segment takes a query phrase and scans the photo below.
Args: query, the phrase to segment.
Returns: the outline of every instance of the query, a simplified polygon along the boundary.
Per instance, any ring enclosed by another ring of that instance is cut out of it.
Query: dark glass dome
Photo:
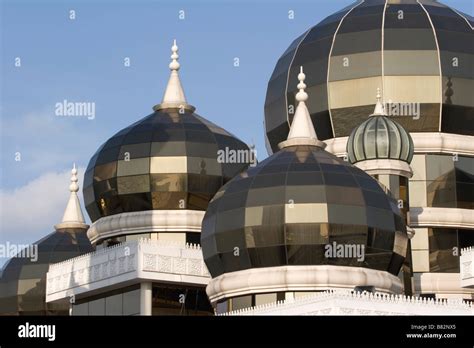
[[[93,248],[87,237],[85,229],[69,229],[59,230],[50,234],[33,244],[38,246],[37,260],[23,257],[13,257],[4,265],[0,280],[0,314],[13,315],[41,315],[52,314],[68,315],[69,307],[69,303],[49,304],[45,302],[46,290],[46,274],[50,264],[60,262],[93,251]]]
[[[416,103],[420,106],[419,117],[396,116],[396,120],[409,132],[442,132],[469,135],[474,135],[474,107],[472,95],[474,88],[474,44],[473,17],[451,8],[437,1],[427,0],[402,0],[396,1],[366,0],[355,2],[349,6],[329,16],[294,40],[278,61],[268,84],[265,105],[265,128],[270,152],[278,151],[278,143],[286,140],[293,117],[297,87],[290,81],[295,81],[300,66],[304,66],[308,77],[307,92],[313,96],[308,106],[319,140],[348,136],[353,129],[363,122],[374,107],[372,91],[379,87],[384,90],[383,100],[395,103]]]
[[[188,109],[169,108],[161,109],[120,131],[102,145],[89,162],[85,175],[83,189],[86,208],[91,220],[95,221],[101,217],[120,213],[146,210],[177,209],[205,210],[210,200],[221,186],[237,174],[248,167],[248,162],[230,163],[218,163],[218,150],[249,150],[248,146],[231,134]]]
[[[205,262],[213,278],[224,273],[252,268],[291,265],[337,265],[363,267],[387,271],[397,276],[406,254],[407,237],[405,224],[395,200],[386,194],[377,181],[361,170],[316,146],[297,145],[284,148],[256,166],[237,176],[219,190],[210,203],[203,220],[201,242]],[[325,245],[334,242],[341,244],[361,244],[365,246],[365,260],[334,258],[325,258]]]
[[[349,160],[352,163],[373,159],[390,159],[399,160],[410,163],[413,157],[414,147],[413,142],[411,137],[401,125],[387,117],[383,116],[372,116],[352,131],[347,143],[347,149]]]

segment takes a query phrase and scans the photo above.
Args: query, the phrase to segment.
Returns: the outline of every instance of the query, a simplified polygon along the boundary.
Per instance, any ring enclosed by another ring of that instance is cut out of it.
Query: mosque
[[[161,103],[153,107],[153,113],[128,126],[103,143],[88,163],[81,192],[92,225],[86,225],[78,198],[77,168],[72,169],[69,200],[63,218],[52,233],[37,242],[39,254],[37,263],[24,258],[11,258],[2,271],[0,281],[0,314],[13,315],[473,315],[474,284],[474,19],[435,0],[361,0],[331,15],[295,39],[279,59],[268,84],[264,112],[266,143],[269,157],[257,163],[251,146],[196,113],[196,107],[188,104],[179,76],[180,65],[176,40],[172,46],[170,77]]]

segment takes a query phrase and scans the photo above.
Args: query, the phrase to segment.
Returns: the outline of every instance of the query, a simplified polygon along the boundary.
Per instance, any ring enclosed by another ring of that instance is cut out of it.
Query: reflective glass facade
[[[474,230],[470,230],[442,228],[428,228],[429,254],[429,271],[435,273],[460,273],[460,263],[459,258],[461,249],[467,247],[474,246]]]
[[[50,264],[59,262],[93,251],[93,249],[86,235],[85,229],[67,229],[54,232],[33,244],[38,246],[38,251],[37,260],[23,257],[15,257],[10,259],[4,266],[0,280],[0,314],[23,315],[45,315],[49,314],[60,315],[68,315],[69,305],[67,301],[57,304],[45,303],[46,291],[46,274]]]
[[[348,136],[353,129],[362,123],[374,109],[374,94],[377,88],[382,88],[384,102],[401,103],[418,103],[420,110],[419,115],[412,117],[404,115],[395,116],[395,120],[411,132],[443,132],[474,135],[474,99],[471,94],[474,89],[474,33],[468,23],[473,18],[462,13],[463,17],[451,9],[436,1],[389,0],[384,12],[385,0],[367,0],[357,2],[328,17],[296,39],[278,61],[268,84],[265,106],[265,123],[267,139],[273,152],[277,151],[279,142],[286,140],[294,111],[296,88],[295,80],[301,64],[305,67],[307,91],[310,96],[308,106],[319,139]]]
[[[171,315],[175,316],[179,315],[196,316],[209,316],[214,314],[214,311],[209,301],[204,288],[184,287],[167,286],[163,284],[154,284],[152,292],[152,315]]]
[[[152,315],[163,316],[167,315],[178,316],[206,316],[213,315],[214,311],[208,299],[204,288],[176,286],[154,283],[152,287],[152,306],[151,311]],[[128,287],[104,293],[94,296],[79,300],[73,305],[73,315],[84,315],[88,316],[99,315],[114,315],[123,316],[140,315],[140,285],[136,284]]]
[[[417,207],[436,207],[470,209],[474,209],[474,158],[459,156],[439,155],[431,154],[429,155],[415,155],[411,165],[413,170],[414,174],[409,183],[410,195],[410,205]]]
[[[93,316],[98,315],[105,316],[103,315],[112,316],[110,315],[123,316],[140,315],[140,290],[139,285],[134,285],[113,291],[107,292],[94,296],[85,298],[77,301],[72,307],[72,316]]]
[[[126,212],[160,209],[182,209],[205,210],[209,201],[221,186],[249,165],[243,156],[237,157],[235,162],[228,161],[218,162],[218,150],[240,151],[248,151],[247,145],[226,131],[194,113],[187,112],[180,113],[178,109],[167,109],[157,111],[119,132],[102,145],[90,161],[84,177],[83,193],[87,211],[92,221],[96,221],[100,217]]]
[[[290,265],[339,265],[371,268],[397,274],[406,255],[407,236],[404,221],[395,201],[386,194],[378,183],[363,171],[317,147],[309,146],[293,146],[285,148],[249,170],[235,177],[218,192],[210,203],[202,224],[201,244],[206,264],[213,278],[223,273],[251,268]],[[325,258],[325,245],[334,242],[341,244],[363,244],[365,248],[365,261],[358,261],[354,258]]]

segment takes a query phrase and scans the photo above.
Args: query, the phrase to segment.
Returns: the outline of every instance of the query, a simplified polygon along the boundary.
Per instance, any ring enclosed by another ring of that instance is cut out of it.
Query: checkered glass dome
[[[407,242],[406,226],[394,199],[387,195],[377,181],[358,168],[315,146],[298,145],[284,148],[256,166],[238,175],[219,190],[210,203],[203,221],[201,239],[203,253],[206,264],[213,278],[224,273],[252,268],[291,265],[335,265],[361,267],[387,271],[397,276],[406,254]],[[365,259],[361,262],[354,258],[325,258],[325,245],[334,242],[341,244],[362,244],[365,249]]]

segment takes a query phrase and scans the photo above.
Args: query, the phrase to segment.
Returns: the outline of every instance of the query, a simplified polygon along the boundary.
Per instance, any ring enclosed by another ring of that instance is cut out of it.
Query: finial
[[[77,171],[75,163],[73,164],[73,168],[71,171],[71,180],[70,178],[71,183],[69,187],[71,193],[72,192],[78,192],[79,188],[78,184],[76,183],[78,182],[77,175]]]
[[[171,56],[171,61],[169,65],[169,68],[171,71],[170,77],[165,91],[161,104],[155,106],[152,108],[156,111],[169,108],[172,109],[187,110],[192,112],[196,109],[194,107],[188,104],[181,84],[178,72],[180,68],[180,64],[178,61],[179,56],[178,53],[178,47],[175,38],[173,44],[171,48],[172,53]]]
[[[296,100],[299,102],[303,102],[307,101],[308,97],[308,95],[305,91],[306,85],[304,82],[306,76],[303,71],[303,67],[301,65],[300,69],[300,73],[298,75],[298,80],[300,81],[297,87],[299,90],[299,91],[296,95]]]
[[[177,52],[178,52],[178,47],[176,43],[176,39],[174,39],[172,49],[171,47],[172,53],[171,57],[172,61],[169,65],[170,70],[178,71],[180,67],[180,65],[178,61],[179,56]]]
[[[280,148],[297,145],[309,145],[318,146],[324,148],[326,144],[318,140],[308,109],[305,103],[308,99],[308,95],[305,90],[307,86],[304,82],[306,77],[303,71],[303,67],[301,65],[298,77],[299,82],[297,86],[299,90],[296,95],[295,98],[298,103],[288,136],[287,140],[279,144]]]
[[[89,226],[85,224],[79,200],[77,193],[79,189],[78,183],[76,163],[74,163],[71,171],[70,186],[69,184],[70,196],[63,216],[62,223],[55,225],[56,230],[63,229],[72,228],[76,228],[87,229]]]
[[[380,88],[377,88],[376,101],[377,99],[374,111],[370,116],[384,116],[386,115],[384,106],[381,100],[381,92]]]

